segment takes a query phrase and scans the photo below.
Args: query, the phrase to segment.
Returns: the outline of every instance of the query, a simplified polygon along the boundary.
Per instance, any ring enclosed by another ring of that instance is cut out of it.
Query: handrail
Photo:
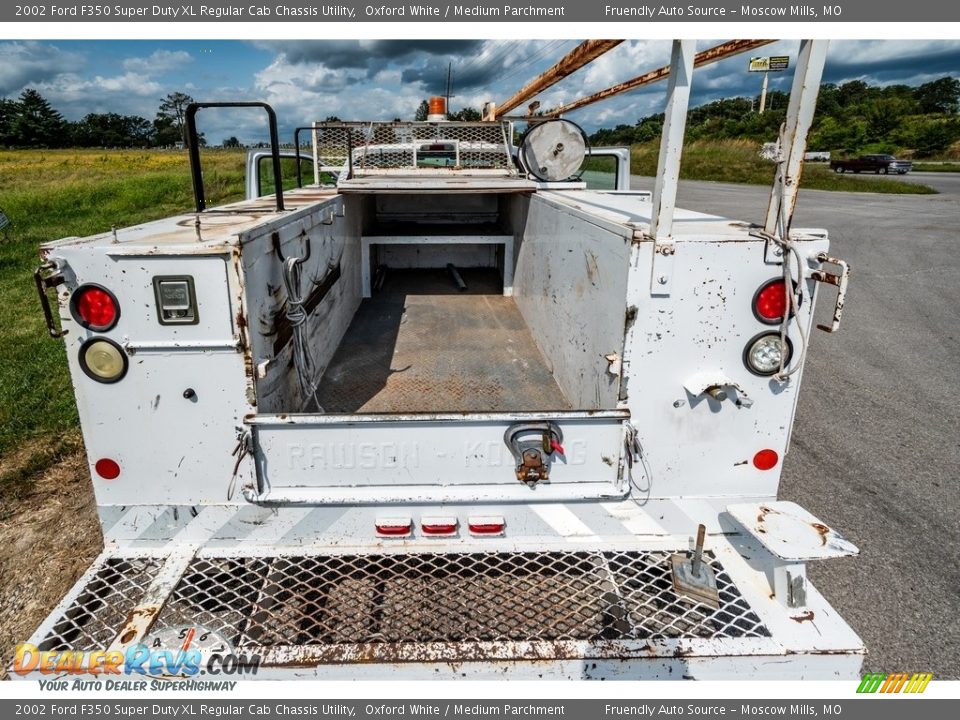
[[[282,179],[279,151],[279,140],[276,113],[268,103],[253,101],[251,102],[215,102],[191,103],[186,107],[187,138],[191,169],[197,212],[201,214],[206,208],[206,204],[195,115],[200,108],[232,108],[261,107],[268,113],[270,139],[276,197],[276,209],[280,211],[284,210]]]
[[[294,128],[294,146],[296,150],[297,158],[296,168],[297,174],[297,188],[303,188],[302,179],[302,174],[301,165],[299,160],[300,156],[300,144],[299,139],[301,130],[314,130],[316,126],[312,125],[310,126],[302,126]]]

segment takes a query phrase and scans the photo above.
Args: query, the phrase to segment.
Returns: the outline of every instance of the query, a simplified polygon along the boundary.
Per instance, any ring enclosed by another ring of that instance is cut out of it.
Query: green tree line
[[[186,107],[194,99],[183,93],[171,93],[160,100],[156,116],[152,121],[140,116],[114,113],[91,113],[77,121],[68,121],[36,89],[25,89],[17,99],[0,98],[0,147],[39,148],[84,147],[136,148],[143,147],[166,147],[185,141],[184,115]],[[201,135],[201,144],[206,144]]]
[[[960,140],[960,79],[947,76],[918,86],[903,85],[873,86],[859,80],[838,84],[821,84],[814,121],[808,140],[808,149],[839,154],[855,154],[865,152],[908,153],[920,157],[940,156]],[[785,117],[788,100],[787,93],[773,91],[767,94],[767,110],[761,114],[756,111],[760,98],[737,97],[718,100],[692,109],[687,115],[686,140],[746,139],[764,142],[775,138]],[[600,129],[590,136],[591,143],[597,145],[627,145],[659,140],[665,116],[661,113],[641,118],[635,125],[621,124],[614,128]]]

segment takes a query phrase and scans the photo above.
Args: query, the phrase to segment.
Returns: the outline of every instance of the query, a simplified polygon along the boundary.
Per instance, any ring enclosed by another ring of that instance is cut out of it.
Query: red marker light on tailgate
[[[775,450],[769,449],[764,449],[757,452],[753,459],[753,463],[756,468],[763,471],[771,469],[776,466],[779,460],[778,454]]]
[[[409,537],[412,531],[412,520],[409,518],[377,518],[375,524],[376,534],[381,537]]]
[[[452,517],[425,517],[421,519],[421,529],[424,535],[435,537],[450,536],[456,534],[458,525],[457,519]]]
[[[477,536],[498,536],[503,535],[505,527],[505,522],[502,516],[477,516],[468,518],[468,529],[471,534]]]
[[[761,286],[754,297],[753,304],[753,309],[757,319],[766,324],[776,324],[782,321],[788,309],[788,299],[785,292],[785,282],[781,279],[774,279]]]
[[[75,320],[83,327],[98,332],[105,332],[115,327],[120,315],[120,309],[116,297],[108,290],[101,286],[93,284],[86,284],[78,287],[71,297],[70,306],[71,312]]]

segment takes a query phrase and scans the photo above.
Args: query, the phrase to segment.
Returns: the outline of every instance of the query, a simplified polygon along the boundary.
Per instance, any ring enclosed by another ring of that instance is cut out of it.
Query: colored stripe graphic
[[[887,694],[900,693],[907,693],[916,694],[924,692],[932,677],[932,673],[916,673],[910,674],[902,672],[889,674],[877,673],[869,673],[864,675],[856,691],[858,693],[883,693]]]
[[[869,673],[864,676],[859,687],[857,689],[856,693],[873,693],[878,690],[885,677],[885,675],[881,673]]]
[[[904,692],[913,693],[922,693],[932,678],[932,673],[918,673],[913,676],[907,688]]]

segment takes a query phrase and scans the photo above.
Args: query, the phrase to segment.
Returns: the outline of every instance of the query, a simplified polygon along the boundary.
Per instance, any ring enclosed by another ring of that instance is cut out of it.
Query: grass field
[[[913,169],[916,171],[931,172],[960,172],[960,162],[924,162],[915,162]]]
[[[719,141],[697,141],[687,144],[684,148],[681,166],[681,178],[685,179],[766,185],[770,185],[774,172],[774,164],[758,156],[759,146],[755,142],[735,140]],[[831,171],[826,163],[806,163],[801,180],[801,188],[835,191],[908,194],[935,194],[936,190],[926,185],[885,178],[869,178],[846,174],[839,175]],[[649,176],[655,174],[658,160],[658,142],[632,146],[632,173]]]

